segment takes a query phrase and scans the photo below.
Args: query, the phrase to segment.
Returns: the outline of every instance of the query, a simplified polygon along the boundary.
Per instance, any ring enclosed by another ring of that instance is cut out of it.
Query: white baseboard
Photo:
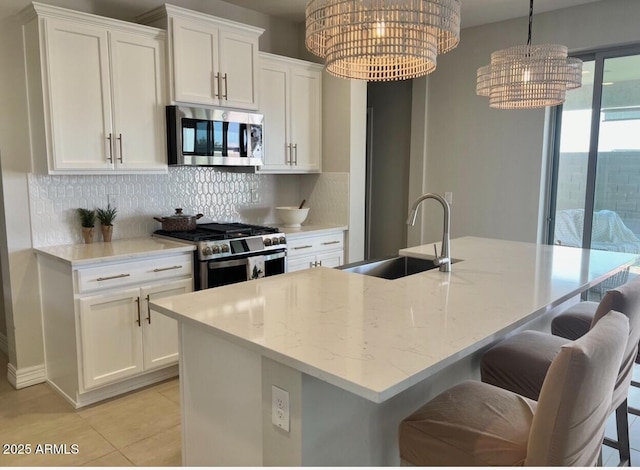
[[[18,369],[17,370],[13,364],[9,363],[7,369],[7,378],[8,380],[14,388],[19,389],[45,382],[46,380],[46,369],[44,365],[45,364]]]
[[[101,387],[96,390],[88,391],[81,394],[77,394],[75,398],[68,395],[52,381],[46,381],[53,388],[76,409],[84,407],[146,386],[178,376],[178,364],[151,372],[146,374],[109,385]]]
[[[8,340],[6,335],[1,333],[0,334],[0,349],[4,354],[8,356]]]

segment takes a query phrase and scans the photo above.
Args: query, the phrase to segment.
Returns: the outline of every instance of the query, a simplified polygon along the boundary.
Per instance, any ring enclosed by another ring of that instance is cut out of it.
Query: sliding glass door
[[[551,243],[612,251],[640,253],[640,48],[600,52],[584,57],[583,87],[568,93],[566,103],[557,111],[556,140],[552,189],[549,238]],[[626,273],[611,282],[619,283],[626,281]],[[611,283],[600,290],[612,287]]]

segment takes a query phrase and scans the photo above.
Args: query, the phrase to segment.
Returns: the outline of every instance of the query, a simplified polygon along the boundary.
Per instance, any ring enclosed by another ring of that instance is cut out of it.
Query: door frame
[[[598,151],[600,123],[600,115],[602,100],[602,84],[604,73],[604,61],[608,59],[636,55],[640,55],[640,44],[632,44],[585,52],[571,56],[586,61],[595,61],[594,86],[591,109],[592,113],[590,127],[590,137],[586,181],[582,248],[590,248],[592,231],[593,215],[595,204],[595,190],[597,175]],[[551,179],[549,187],[550,192],[547,219],[548,223],[546,244],[553,244],[555,229],[555,216],[557,204],[558,174],[560,155],[560,144],[563,104],[552,109],[552,115],[553,123],[551,127],[552,137],[551,166]]]

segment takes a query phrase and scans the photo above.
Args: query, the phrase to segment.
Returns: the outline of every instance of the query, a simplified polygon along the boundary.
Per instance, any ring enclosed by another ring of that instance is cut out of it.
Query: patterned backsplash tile
[[[114,223],[113,239],[146,236],[161,227],[152,217],[170,216],[176,207],[182,207],[185,214],[203,214],[201,221],[237,221],[257,224],[276,225],[278,221],[272,207],[283,205],[296,205],[305,197],[311,209],[307,223],[345,223],[348,197],[348,175],[339,173],[316,175],[263,175],[219,170],[211,167],[176,167],[161,175],[137,175],[57,176],[29,174],[29,186],[33,243],[35,247],[79,243],[83,243],[76,209],[80,207],[90,208],[105,207],[109,201],[118,208],[118,215]],[[101,236],[97,234],[96,239],[101,242]]]

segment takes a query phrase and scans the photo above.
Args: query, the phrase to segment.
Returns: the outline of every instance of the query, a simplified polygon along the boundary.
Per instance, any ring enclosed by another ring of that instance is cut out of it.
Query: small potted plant
[[[85,243],[92,243],[96,217],[96,211],[84,208],[78,208],[77,212],[80,218],[82,229],[83,238]]]
[[[115,219],[117,214],[117,210],[115,207],[111,207],[109,203],[106,209],[100,208],[96,209],[96,215],[101,224],[101,228],[104,242],[110,242],[112,238],[113,226],[113,222]]]

